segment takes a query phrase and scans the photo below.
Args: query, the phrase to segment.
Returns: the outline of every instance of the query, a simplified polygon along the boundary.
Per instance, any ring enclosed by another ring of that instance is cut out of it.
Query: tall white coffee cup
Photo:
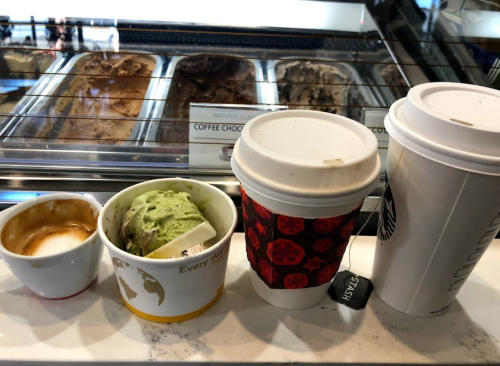
[[[432,83],[417,86],[410,91],[406,99],[402,99],[393,104],[385,120],[385,125],[390,137],[386,171],[389,184],[382,201],[373,274],[374,289],[384,301],[395,309],[413,316],[429,317],[441,314],[447,309],[500,228],[500,92],[483,87],[451,83]]]

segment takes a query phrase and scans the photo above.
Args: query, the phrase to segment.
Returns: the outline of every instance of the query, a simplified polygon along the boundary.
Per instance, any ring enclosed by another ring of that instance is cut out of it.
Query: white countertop
[[[446,314],[435,318],[423,319],[409,317],[387,306],[373,292],[366,309],[354,311],[327,298],[311,309],[296,311],[284,310],[272,307],[259,298],[253,290],[250,281],[243,237],[241,233],[234,236],[230,253],[224,293],[216,305],[200,317],[183,323],[165,324],[148,322],[132,314],[123,304],[110,260],[106,250],[97,281],[85,292],[71,299],[55,301],[38,298],[12,275],[0,260],[0,365],[11,364],[15,361],[52,362],[56,361],[89,362],[127,361],[132,362],[153,361],[207,363],[285,363],[296,362],[321,363],[471,363],[500,362],[500,240],[494,241]],[[359,237],[352,249],[352,271],[367,277],[371,274],[375,237]]]

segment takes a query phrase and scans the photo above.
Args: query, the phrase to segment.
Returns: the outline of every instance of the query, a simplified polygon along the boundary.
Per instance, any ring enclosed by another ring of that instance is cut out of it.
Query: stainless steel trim
[[[20,190],[0,189],[0,208],[6,208],[38,196],[58,192],[65,192],[69,191],[62,182],[52,185],[53,190]],[[203,182],[216,186],[227,194],[232,197],[239,197],[240,195],[239,182],[208,179]],[[80,189],[72,192],[88,195],[93,197],[103,205],[116,194],[120,190],[104,191],[93,191],[85,189],[81,190],[81,186]],[[365,200],[360,212],[372,213],[373,211],[378,212],[378,205],[380,198],[375,196],[368,196]],[[120,189],[123,189],[138,182],[129,182]]]
[[[35,101],[30,105],[29,110],[25,111],[21,117],[14,121],[14,125],[8,134],[9,137],[5,138],[4,142],[33,142],[33,138],[26,141],[19,138],[10,138],[13,134],[25,136],[26,131],[30,126],[32,118],[36,118],[36,114],[29,114],[37,110],[45,110],[58,99],[49,97],[54,94],[62,87],[66,87],[74,77],[65,75],[72,72],[77,62],[83,58],[93,54],[91,52],[87,52],[71,58],[61,70],[50,81],[40,93],[37,93],[43,97],[36,97]],[[137,119],[129,139],[134,141],[124,142],[119,146],[141,146],[141,138],[144,134],[154,102],[151,97],[156,94],[156,90],[158,86],[158,79],[161,74],[163,66],[162,58],[157,55],[151,55],[146,52],[133,51],[139,53],[145,57],[152,59],[155,63],[155,68],[152,74],[152,78],[146,92],[139,116],[130,119]],[[75,145],[81,146],[81,144],[65,144],[66,146]]]
[[[378,34],[382,41],[386,49],[389,53],[391,57],[390,57],[397,65],[398,69],[403,77],[403,78],[408,86],[411,87],[412,85],[411,81],[407,74],[405,73],[403,69],[399,63],[399,58],[397,57],[397,53],[394,46],[392,42],[389,42],[385,39],[390,38],[388,34],[384,34],[381,29],[379,24],[375,17],[372,17]]]
[[[224,182],[239,185],[239,183],[232,172],[228,170],[198,169],[184,170],[180,171],[175,169],[152,170],[147,168],[127,169],[126,171],[119,167],[100,167],[98,166],[89,168],[76,165],[65,167],[64,171],[59,165],[40,166],[37,168],[30,167],[30,170],[24,170],[22,176],[18,172],[25,166],[12,164],[4,167],[2,165],[2,175],[0,175],[0,188],[11,187],[15,187],[25,183],[40,189],[40,185],[46,186],[49,184],[60,182],[75,182],[83,185],[91,183],[94,190],[95,184],[101,182],[105,183],[140,182],[151,179],[171,177],[182,177],[204,181],[211,181]]]
[[[378,212],[380,208],[380,197],[374,196],[370,196],[366,197],[363,204],[361,208],[361,212],[366,212],[370,213],[374,211]]]

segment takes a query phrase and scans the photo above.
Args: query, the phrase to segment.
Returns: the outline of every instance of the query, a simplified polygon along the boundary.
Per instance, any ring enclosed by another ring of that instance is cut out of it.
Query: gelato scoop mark
[[[165,298],[165,292],[163,286],[152,276],[146,272],[138,268],[137,271],[141,276],[144,282],[143,281],[143,286],[146,291],[152,294],[156,294],[158,297],[158,306],[160,306],[163,302]]]
[[[172,191],[162,191],[156,190],[142,194],[133,201],[124,218],[122,224],[120,237],[124,245],[123,249],[132,254],[136,255],[145,256],[195,227],[203,222],[206,222],[200,211],[194,203],[190,201],[191,195],[185,192],[176,193]]]
[[[120,284],[121,284],[128,299],[129,300],[131,300],[137,297],[137,293],[133,290],[131,288],[123,279],[121,276],[118,276]]]

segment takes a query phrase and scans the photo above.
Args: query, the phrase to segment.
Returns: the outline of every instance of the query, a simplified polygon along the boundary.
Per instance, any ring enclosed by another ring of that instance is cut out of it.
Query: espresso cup
[[[0,217],[0,256],[14,275],[36,294],[42,297],[50,299],[60,299],[74,296],[89,287],[96,277],[99,269],[103,252],[103,246],[98,234],[97,225],[98,216],[102,205],[92,197],[70,193],[56,193],[42,196],[26,201],[4,211]],[[49,236],[54,236],[41,247],[37,248],[35,243],[41,243]],[[84,235],[79,231],[88,231]]]

